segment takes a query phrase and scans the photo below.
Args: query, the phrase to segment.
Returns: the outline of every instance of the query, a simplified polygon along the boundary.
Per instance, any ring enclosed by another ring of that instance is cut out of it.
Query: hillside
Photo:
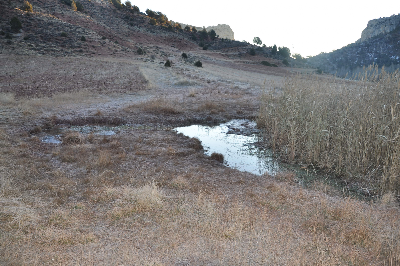
[[[362,33],[360,40],[354,43],[348,45],[342,48],[329,53],[324,53],[307,59],[311,65],[320,69],[327,73],[337,74],[339,76],[352,75],[360,72],[364,66],[376,64],[380,67],[384,66],[387,71],[393,71],[400,67],[400,15],[384,18],[372,20],[368,23],[367,27]]]

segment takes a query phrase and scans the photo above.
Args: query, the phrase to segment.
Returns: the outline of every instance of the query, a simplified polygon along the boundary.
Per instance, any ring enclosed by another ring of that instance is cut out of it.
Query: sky
[[[268,0],[258,1],[230,1],[204,0],[198,1],[176,0],[154,0],[130,0],[131,4],[139,7],[142,13],[148,9],[161,12],[167,16],[169,20],[200,27],[206,27],[221,24],[228,24],[234,32],[235,40],[253,42],[253,37],[259,37],[266,46],[284,46],[289,48],[292,54],[299,53],[304,57],[317,55],[322,52],[330,52],[357,41],[366,27],[369,20],[400,14],[400,1],[396,0],[329,0],[325,1],[317,0],[302,0],[272,1]]]

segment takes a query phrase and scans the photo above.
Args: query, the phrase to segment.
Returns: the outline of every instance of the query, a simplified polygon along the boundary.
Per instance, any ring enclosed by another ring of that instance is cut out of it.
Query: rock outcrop
[[[323,72],[335,74],[339,76],[351,76],[361,72],[364,66],[368,66],[374,64],[379,66],[380,68],[384,66],[386,71],[391,72],[395,71],[400,68],[400,14],[389,17],[371,20],[368,24],[367,28],[362,32],[362,38],[356,42],[329,53],[322,53],[316,56],[309,58],[308,61],[311,66],[320,68]]]
[[[208,32],[212,30],[213,29],[219,37],[220,38],[228,39],[230,40],[234,40],[234,33],[230,26],[226,24],[219,24],[216,26],[212,26],[206,27],[206,29]],[[193,27],[196,28],[197,31],[199,31],[203,30],[203,27],[199,27],[186,24],[177,22],[182,26],[180,27],[184,28],[187,26]]]
[[[219,38],[223,38],[227,39],[234,40],[234,33],[230,26],[225,24],[219,24],[216,26],[211,26],[206,28],[207,31],[211,31],[213,29],[219,37]]]
[[[366,28],[363,31],[361,37],[360,42],[363,42],[367,40],[380,34],[385,34],[390,32],[396,29],[396,27],[400,26],[400,14],[396,15],[393,15],[390,17],[381,18],[372,20],[369,21]]]

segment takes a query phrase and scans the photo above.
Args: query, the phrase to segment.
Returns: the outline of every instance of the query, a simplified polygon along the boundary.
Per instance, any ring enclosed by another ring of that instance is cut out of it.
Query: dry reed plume
[[[261,108],[258,123],[264,129],[269,143],[282,157],[291,162],[299,162],[316,166],[333,172],[339,176],[363,178],[367,180],[372,180],[381,192],[390,191],[400,192],[400,179],[399,175],[400,163],[400,101],[399,97],[400,81],[400,72],[389,74],[383,70],[379,74],[377,66],[371,66],[354,81],[348,81],[336,78],[323,78],[316,76],[298,75],[287,78],[281,93],[276,97],[272,93],[263,95],[263,104]]]

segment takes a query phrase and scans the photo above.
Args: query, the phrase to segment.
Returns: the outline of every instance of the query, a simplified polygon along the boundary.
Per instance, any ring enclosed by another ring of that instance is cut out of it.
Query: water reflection
[[[259,175],[266,173],[271,174],[275,174],[279,168],[277,161],[273,159],[272,154],[270,151],[258,148],[255,144],[258,142],[258,137],[255,123],[248,120],[233,120],[215,127],[196,125],[185,127],[181,127],[174,129],[178,132],[190,137],[196,137],[201,141],[207,155],[210,155],[214,152],[223,154],[225,160],[224,164],[232,168],[253,173]]]

